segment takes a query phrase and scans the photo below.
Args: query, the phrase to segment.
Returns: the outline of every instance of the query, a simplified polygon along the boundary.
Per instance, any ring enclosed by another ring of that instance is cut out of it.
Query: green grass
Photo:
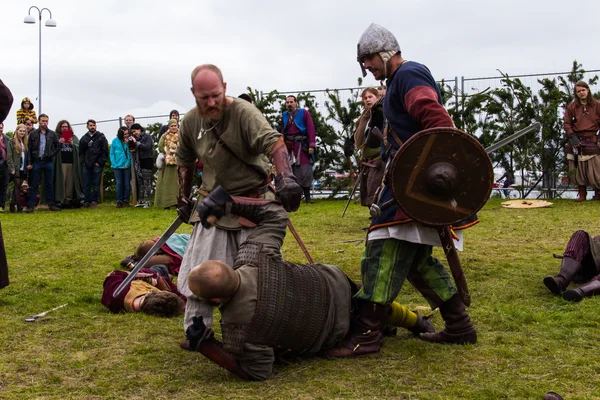
[[[182,318],[162,319],[139,314],[112,314],[100,304],[103,278],[144,239],[159,236],[175,218],[173,210],[116,209],[112,203],[95,209],[0,215],[9,265],[11,284],[0,291],[0,399],[121,399],[286,398],[503,399],[539,399],[551,389],[570,399],[600,399],[600,357],[596,354],[600,336],[600,296],[572,304],[550,295],[541,282],[544,275],[557,272],[560,261],[552,258],[552,253],[562,253],[571,233],[578,228],[600,234],[600,202],[555,201],[552,208],[526,210],[502,209],[500,199],[492,199],[479,214],[482,222],[465,232],[465,250],[460,255],[473,299],[469,312],[479,334],[477,345],[448,346],[425,343],[401,331],[396,338],[388,338],[380,355],[344,360],[309,359],[287,367],[276,367],[276,375],[262,383],[247,383],[239,380],[197,354],[180,350],[179,343],[183,338]],[[303,205],[291,218],[316,262],[337,264],[353,278],[360,279],[359,259],[368,215],[367,209],[352,203],[344,219],[340,219],[344,201],[317,201],[315,205]],[[397,300],[413,308],[428,305],[407,282]],[[288,261],[307,262],[290,234],[282,248]],[[70,304],[33,323],[24,322],[25,318],[65,303]],[[432,320],[439,330],[444,324],[437,312]],[[179,232],[191,232],[191,226],[183,226]]]

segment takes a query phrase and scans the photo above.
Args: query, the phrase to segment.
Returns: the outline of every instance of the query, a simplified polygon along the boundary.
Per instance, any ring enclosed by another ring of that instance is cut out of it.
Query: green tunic
[[[186,113],[181,125],[179,136],[179,143],[176,154],[178,165],[192,166],[198,160],[204,164],[202,188],[209,191],[219,185],[225,188],[230,195],[243,195],[249,191],[263,185],[268,168],[266,156],[270,156],[271,151],[281,134],[275,131],[256,107],[244,100],[236,98],[231,105],[226,107],[222,118],[215,126],[208,120],[201,117],[196,107]],[[235,153],[237,157],[232,156],[230,152],[218,144],[215,134],[219,135],[228,148]],[[266,171],[263,176],[259,176],[257,169]]]
[[[178,186],[178,180],[177,165],[167,165],[165,161],[163,168],[159,169],[157,173],[158,175],[156,183],[156,191],[155,195],[154,206],[160,208],[167,208],[177,206]],[[165,154],[164,143],[165,134],[159,139],[158,150],[161,153]]]

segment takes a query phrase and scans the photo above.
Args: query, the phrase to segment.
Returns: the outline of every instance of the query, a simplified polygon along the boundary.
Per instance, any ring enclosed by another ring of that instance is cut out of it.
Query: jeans
[[[503,191],[506,198],[509,198],[510,194],[510,190],[506,189],[507,187],[508,189],[510,185],[514,184],[514,181],[513,181],[506,179],[503,184],[503,188],[506,188]]]
[[[102,173],[102,167],[94,165],[93,167],[88,167],[84,165],[83,170],[85,203],[98,202],[100,186],[101,177]]]
[[[117,168],[113,169],[114,174],[116,183],[117,202],[129,201],[131,190],[130,182],[131,178],[131,170],[128,166],[127,168]]]
[[[46,162],[41,161],[33,163],[33,168],[30,172],[31,182],[30,181],[29,196],[27,206],[31,208],[35,207],[36,197],[38,194],[38,188],[41,181],[41,175],[44,174],[44,188],[47,204],[50,205],[54,203],[55,196],[54,189],[54,167],[53,162]]]

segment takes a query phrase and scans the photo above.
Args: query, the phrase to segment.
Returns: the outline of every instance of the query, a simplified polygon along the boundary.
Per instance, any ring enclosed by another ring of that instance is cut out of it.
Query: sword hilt
[[[383,211],[390,207],[394,204],[394,200],[389,200],[380,205],[376,204],[375,203],[371,205],[369,211],[370,211],[370,215],[374,218],[376,218],[380,217]]]

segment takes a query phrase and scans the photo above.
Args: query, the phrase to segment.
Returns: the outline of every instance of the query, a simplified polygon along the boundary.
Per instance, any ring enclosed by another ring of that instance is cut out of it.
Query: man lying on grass
[[[361,338],[353,355],[378,353],[383,341],[383,330],[370,330],[368,321],[356,319],[356,306],[351,298],[360,288],[336,266],[323,264],[301,265],[283,261],[261,241],[270,242],[268,229],[256,240],[246,240],[239,248],[233,268],[220,261],[206,261],[193,268],[188,277],[188,288],[199,300],[207,304],[220,307],[223,344],[216,339],[201,317],[195,317],[186,332],[189,342],[186,349],[198,351],[217,364],[244,380],[263,380],[272,374],[273,363],[277,360],[286,363],[297,356],[324,355],[344,338],[362,332]],[[232,198],[221,188],[217,188],[207,196],[199,208],[200,217],[205,224],[212,217],[221,216],[229,209],[260,226],[266,221],[259,205],[243,205],[234,203]],[[403,327],[416,334],[435,331],[429,320],[409,310],[398,303],[394,302],[387,307],[387,325]]]
[[[165,317],[172,317],[183,313],[186,299],[177,289],[176,285],[172,282],[164,265],[156,265],[149,268],[143,268],[136,274],[136,278],[114,299],[113,294],[116,289],[127,276],[128,272],[116,270],[108,274],[104,281],[104,289],[101,301],[111,312],[118,313],[122,311],[137,312],[143,312],[150,315]]]
[[[572,301],[581,301],[584,297],[588,297],[600,294],[600,235],[596,236],[592,236],[582,230],[577,230],[572,236],[568,243],[563,255],[561,267],[557,276],[546,276],[543,281],[545,285],[553,295],[561,295],[565,300]],[[571,281],[578,283],[586,283],[575,289],[567,290]]]
[[[160,264],[168,267],[169,274],[174,275],[178,275],[181,264],[190,236],[189,234],[174,234],[169,237],[164,245],[146,262],[145,267],[149,267]],[[127,257],[121,261],[121,266],[130,270],[134,267],[136,263],[142,259],[159,238],[151,240],[145,240],[137,246],[135,253]]]
[[[241,262],[239,256],[234,269],[219,261],[207,261],[194,268],[189,276],[189,288],[197,296],[209,304],[220,305],[223,344],[212,336],[198,343],[206,328],[201,318],[195,318],[192,326],[186,331],[190,343],[189,348],[200,352],[212,361],[241,378],[247,380],[263,380],[272,374],[272,365],[277,360],[288,364],[294,357],[317,355],[328,356],[327,351],[354,330],[369,331],[365,326],[358,326],[355,316],[356,308],[352,301],[352,296],[359,288],[338,267],[323,264],[303,265],[273,260],[263,252],[259,243],[245,242],[240,249],[247,252],[247,259]],[[429,320],[411,311],[398,303],[394,302],[388,308],[387,324],[406,328],[415,334],[435,331]],[[383,333],[379,331],[364,335],[360,354],[378,353],[383,340]],[[383,330],[395,334],[395,330],[388,329]]]

